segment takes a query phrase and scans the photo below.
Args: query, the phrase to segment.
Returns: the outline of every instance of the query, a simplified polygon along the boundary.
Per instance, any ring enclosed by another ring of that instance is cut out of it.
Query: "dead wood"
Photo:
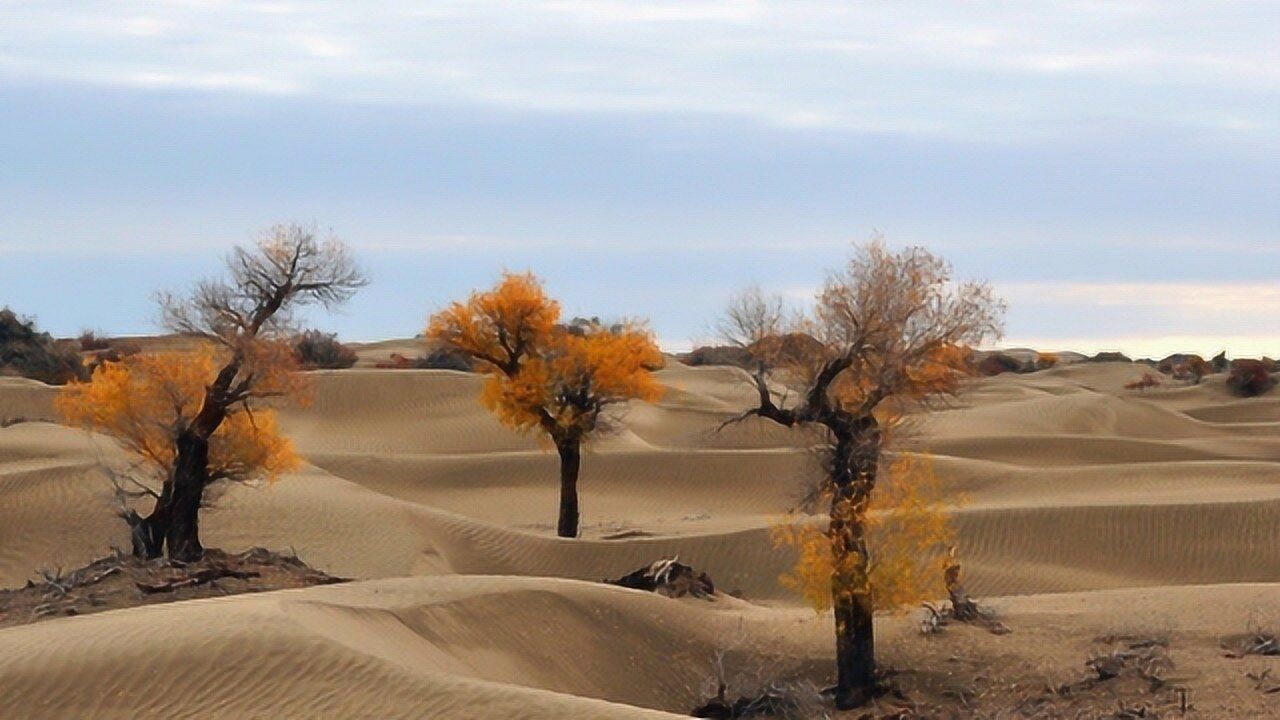
[[[993,610],[981,606],[969,596],[963,585],[961,577],[961,567],[955,556],[957,551],[953,545],[949,550],[944,572],[944,581],[950,601],[950,607],[939,607],[927,602],[921,605],[927,613],[919,626],[923,635],[939,633],[950,621],[954,621],[979,626],[994,634],[1001,635],[1010,633],[1012,629],[998,620]]]
[[[676,598],[688,595],[696,598],[713,600],[715,592],[714,583],[705,572],[697,572],[690,566],[679,562],[676,557],[661,559],[614,580],[605,580],[604,582],[622,587],[653,592],[669,597]]]
[[[1244,634],[1224,638],[1221,644],[1227,657],[1239,659],[1250,655],[1259,656],[1280,656],[1280,637],[1273,633],[1258,629]]]

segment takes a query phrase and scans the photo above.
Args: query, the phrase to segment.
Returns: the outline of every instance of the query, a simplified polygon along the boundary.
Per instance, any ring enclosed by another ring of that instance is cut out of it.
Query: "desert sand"
[[[238,551],[255,545],[294,551],[309,564],[352,583],[118,610],[0,629],[0,718],[631,718],[680,716],[706,698],[716,652],[725,649],[727,670],[765,666],[827,683],[833,655],[829,615],[817,615],[777,581],[792,559],[770,542],[769,528],[800,495],[814,459],[786,430],[748,422],[716,433],[718,423],[751,401],[740,370],[670,364],[658,374],[669,392],[657,406],[632,406],[622,431],[593,445],[582,466],[583,539],[555,538],[555,457],[495,422],[477,401],[481,378],[453,371],[372,369],[389,352],[417,352],[412,340],[366,345],[356,369],[315,372],[312,404],[283,411],[284,425],[308,464],[271,486],[228,486],[203,518],[205,545]],[[1280,694],[1261,694],[1245,673],[1280,666],[1280,658],[1222,658],[1218,640],[1255,624],[1280,623],[1280,394],[1245,400],[1228,395],[1218,375],[1199,385],[1138,392],[1122,388],[1142,371],[1129,364],[1098,363],[978,380],[959,402],[918,419],[915,446],[931,453],[954,510],[968,587],[1014,630],[1003,637],[960,625],[932,638],[919,635],[915,613],[879,617],[881,662],[900,671],[906,687],[970,683],[979,674],[1025,682],[1074,677],[1098,635],[1168,634],[1178,682],[1188,686],[1196,717],[1280,717]],[[54,389],[23,379],[0,378],[0,416],[32,419],[0,429],[0,586],[21,586],[41,568],[77,567],[128,541],[97,463],[120,456],[109,440],[51,423]],[[600,584],[666,554],[710,573],[724,592],[714,601],[669,598]]]

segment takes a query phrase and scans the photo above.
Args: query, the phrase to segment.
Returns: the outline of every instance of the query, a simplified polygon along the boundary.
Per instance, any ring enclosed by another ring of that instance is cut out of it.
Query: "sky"
[[[1002,345],[1159,355],[1177,351],[1280,355],[1280,2],[885,2],[584,0],[328,2],[0,1],[0,300],[57,335],[157,333],[154,291],[180,290],[212,272],[231,246],[251,242],[274,222],[312,223],[351,244],[373,282],[340,312],[309,321],[350,341],[409,336],[421,330],[429,314],[510,269],[536,271],[570,315],[647,318],[667,350],[704,342],[731,293],[753,282],[804,303],[858,243],[880,235],[892,246],[922,245],[953,262],[958,279],[987,279],[1010,305]]]

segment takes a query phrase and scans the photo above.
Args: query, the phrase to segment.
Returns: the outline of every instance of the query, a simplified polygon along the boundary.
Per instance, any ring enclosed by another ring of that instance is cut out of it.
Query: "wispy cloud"
[[[0,6],[0,48],[5,46],[10,77],[69,78],[96,83],[278,92],[417,103],[472,103],[575,112],[658,112],[732,115],[783,127],[1010,140],[1051,136],[1116,123],[1264,134],[1277,126],[1276,105],[1257,102],[1271,96],[1280,73],[1280,49],[1267,30],[1280,23],[1280,9],[1273,4],[1178,3],[974,2],[847,3],[842,0],[718,0],[639,3],[610,0],[553,0],[515,4],[493,0],[425,5],[407,0],[368,5],[303,2],[154,3],[128,0],[110,3],[23,3]]]
[[[1131,308],[1154,309],[1167,315],[1192,321],[1225,317],[1229,315],[1268,318],[1275,316],[1280,305],[1280,278],[1274,283],[1261,284],[1247,283],[1206,283],[1186,282],[1164,283],[1104,282],[1006,282],[997,284],[998,292],[1011,302],[1022,305],[1051,305],[1073,308],[1087,307],[1116,309]]]

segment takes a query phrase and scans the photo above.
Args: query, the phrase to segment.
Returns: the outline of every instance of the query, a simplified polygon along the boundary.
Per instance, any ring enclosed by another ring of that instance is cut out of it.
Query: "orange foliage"
[[[226,360],[226,353],[206,344],[197,350],[133,355],[116,362],[106,362],[97,368],[89,381],[68,384],[54,402],[66,423],[113,436],[158,478],[169,479],[175,460],[175,438],[198,414],[206,389]],[[208,471],[210,479],[274,479],[299,464],[290,441],[280,434],[275,413],[266,407],[250,410],[241,404],[230,407],[226,418],[210,438]],[[262,372],[263,390],[275,393],[293,392],[298,383],[288,371],[277,367],[278,355],[274,347],[262,346],[251,353],[252,366]]]
[[[546,296],[537,278],[530,273],[519,274],[507,273],[492,291],[473,293],[465,303],[457,302],[431,318],[427,334],[494,366],[503,366],[519,360],[521,355],[546,342],[558,321],[560,309],[558,303]]]
[[[877,609],[892,610],[904,608],[942,593],[947,548],[953,541],[953,531],[941,499],[941,490],[930,459],[924,457],[904,456],[891,463],[887,476],[876,485],[863,520],[868,549],[865,570],[860,556],[853,552],[839,552],[831,530],[797,517],[789,517],[773,527],[772,535],[775,545],[794,547],[798,555],[793,569],[779,578],[783,585],[801,594],[819,613],[831,608],[834,595],[853,596],[869,592]],[[849,503],[840,503],[835,510],[847,524],[863,513]],[[825,499],[829,501],[832,495],[827,491]]]
[[[607,328],[597,324],[559,325],[559,305],[545,295],[537,279],[530,274],[507,274],[494,290],[474,293],[466,303],[455,303],[431,319],[428,336],[456,348],[481,361],[483,371],[490,375],[482,393],[482,401],[505,425],[523,431],[540,429],[554,438],[582,438],[595,430],[599,415],[606,407],[632,399],[654,402],[661,396],[662,388],[650,371],[664,362],[650,332],[641,325],[628,324]]]

